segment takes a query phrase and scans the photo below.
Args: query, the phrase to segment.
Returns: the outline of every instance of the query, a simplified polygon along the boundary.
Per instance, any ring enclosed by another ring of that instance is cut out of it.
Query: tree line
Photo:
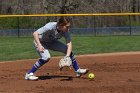
[[[26,14],[47,13],[81,13],[99,13],[121,12],[140,12],[140,0],[0,0],[0,14]]]
[[[45,14],[49,13],[50,14],[54,14],[58,13],[61,14],[74,13],[78,14],[76,13],[117,13],[132,12],[130,13],[140,12],[140,0],[0,0],[0,14]],[[134,16],[130,18],[128,17],[109,17],[103,16],[105,17],[100,17],[96,16],[98,17],[71,17],[73,21],[72,22],[73,26],[77,26],[78,25],[82,26],[82,24],[89,26],[87,27],[92,27],[92,23],[93,24],[104,26],[107,26],[115,24],[119,25],[128,24],[130,20],[127,19],[131,19],[133,24],[138,24],[140,20],[140,17],[138,16]],[[57,19],[52,17],[52,20]],[[49,19],[50,21],[51,19],[51,18]]]

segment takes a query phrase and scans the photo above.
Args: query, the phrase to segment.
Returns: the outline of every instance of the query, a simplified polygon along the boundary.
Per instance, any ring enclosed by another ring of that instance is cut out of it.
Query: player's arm
[[[66,56],[70,56],[70,55],[72,51],[72,44],[71,37],[69,32],[66,32],[64,36],[66,40],[67,50]]]
[[[50,30],[52,27],[52,25],[50,24],[46,24],[46,25],[40,28],[36,31],[33,33],[34,39],[37,44],[38,48],[40,52],[43,52],[44,48],[40,42],[39,38],[39,34],[41,34],[45,33],[45,32]]]
[[[72,51],[72,42],[71,41],[67,43],[67,51],[66,56],[70,56],[70,55]]]
[[[38,49],[40,52],[43,52],[44,49],[41,43],[40,42],[39,38],[39,34],[36,30],[33,34],[35,42],[37,43]]]

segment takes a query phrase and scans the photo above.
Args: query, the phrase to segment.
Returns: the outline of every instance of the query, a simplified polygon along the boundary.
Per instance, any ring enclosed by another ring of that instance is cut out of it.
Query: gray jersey
[[[68,30],[68,32],[61,32],[61,30],[58,34],[57,27],[57,22],[50,22],[48,23],[44,26],[37,30],[37,31],[39,34],[39,38],[41,42],[51,42],[55,40],[60,39],[62,37],[64,37],[66,40],[66,42],[70,42],[71,40],[71,38]]]

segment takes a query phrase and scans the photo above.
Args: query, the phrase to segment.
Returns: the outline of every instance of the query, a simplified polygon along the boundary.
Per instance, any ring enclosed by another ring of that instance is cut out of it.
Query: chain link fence
[[[70,31],[72,34],[73,35],[90,35],[95,36],[112,35],[140,35],[140,22],[137,21],[137,19],[140,19],[140,17],[139,15],[135,15],[131,16],[132,15],[118,16],[101,16],[95,15],[97,16],[70,16],[71,20],[71,26]],[[58,17],[35,17],[27,16],[25,17],[12,17],[0,18],[0,36],[19,36],[17,37],[24,36],[32,36],[32,33],[39,28],[43,26],[47,23],[52,21],[56,21],[60,18]]]

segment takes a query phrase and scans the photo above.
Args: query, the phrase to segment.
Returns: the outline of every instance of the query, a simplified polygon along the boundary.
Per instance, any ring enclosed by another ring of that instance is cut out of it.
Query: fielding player
[[[49,61],[51,57],[49,52],[48,49],[61,52],[65,54],[66,57],[70,57],[71,58],[73,67],[75,71],[77,77],[79,77],[83,74],[87,73],[88,70],[87,69],[83,69],[79,68],[79,67],[74,56],[74,53],[72,51],[72,43],[69,31],[70,24],[70,20],[69,19],[65,17],[61,17],[58,22],[50,22],[46,24],[46,25],[40,28],[36,31],[33,33],[34,39],[34,43],[36,50],[38,53],[40,57],[40,59],[35,63],[30,71],[26,73],[25,78],[27,80],[36,80],[39,78],[33,74],[39,69],[37,68],[39,68]],[[61,38],[62,37],[64,37],[66,41],[66,44],[64,44],[61,42],[57,40]]]

